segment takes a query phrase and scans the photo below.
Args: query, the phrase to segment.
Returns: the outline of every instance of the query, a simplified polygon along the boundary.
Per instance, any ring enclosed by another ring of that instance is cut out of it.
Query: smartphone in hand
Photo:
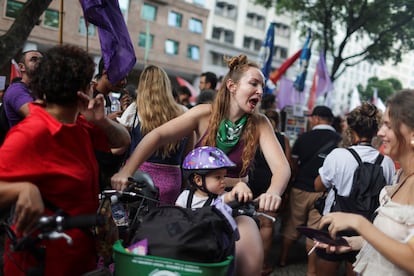
[[[335,239],[331,237],[328,231],[324,230],[315,229],[304,226],[300,226],[296,228],[299,232],[310,239],[321,242],[329,245],[338,246],[350,246],[346,240],[342,237],[338,236]]]

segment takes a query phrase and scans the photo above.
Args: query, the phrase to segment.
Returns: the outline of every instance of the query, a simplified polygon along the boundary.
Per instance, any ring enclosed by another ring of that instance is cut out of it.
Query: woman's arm
[[[279,208],[281,201],[281,197],[287,185],[291,175],[290,167],[286,157],[276,137],[272,127],[267,118],[263,116],[258,128],[259,134],[259,143],[268,165],[272,173],[271,183],[265,194],[259,195],[259,208],[265,211],[274,211]]]
[[[141,141],[137,146],[130,157],[127,162],[121,170],[111,178],[113,188],[120,190],[124,189],[128,183],[127,178],[133,174],[142,163],[146,160],[160,147],[170,142],[182,139],[183,137],[192,135],[194,131],[198,132],[198,126],[201,120],[210,114],[211,110],[209,105],[201,105],[193,108],[181,115],[155,129],[143,137]]]
[[[78,93],[79,101],[79,105],[80,111],[86,119],[101,129],[102,129],[106,136],[110,147],[113,148],[127,148],[131,141],[130,136],[126,128],[122,124],[117,123],[110,119],[105,115],[104,104],[104,98],[102,94],[100,94],[94,98],[90,97],[84,93],[79,91]]]
[[[386,235],[365,218],[359,215],[346,213],[334,212],[324,216],[321,221],[321,226],[329,224],[328,230],[333,238],[338,231],[349,229],[352,229],[356,231],[382,255],[391,262],[405,270],[411,273],[414,273],[414,252],[413,244],[400,242]]]

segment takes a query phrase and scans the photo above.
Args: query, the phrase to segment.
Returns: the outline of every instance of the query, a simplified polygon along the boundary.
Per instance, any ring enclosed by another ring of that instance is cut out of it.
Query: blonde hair
[[[140,124],[140,129],[143,136],[147,134],[154,129],[176,117],[184,113],[184,110],[178,105],[173,97],[170,79],[165,71],[160,67],[153,65],[148,65],[143,71],[140,76],[137,91],[137,97],[136,102]],[[180,141],[176,141],[176,142],[165,145],[160,148],[156,151],[156,154],[160,154],[164,158],[168,157],[178,149]]]
[[[216,138],[219,126],[222,120],[227,116],[229,111],[230,93],[226,84],[229,79],[233,80],[237,84],[248,69],[252,67],[260,69],[258,65],[255,63],[248,61],[246,55],[241,55],[231,58],[227,58],[223,59],[227,62],[230,71],[225,75],[223,79],[212,106],[212,113],[210,118],[208,131],[204,141],[205,145],[212,146],[216,146]],[[256,127],[259,121],[259,116],[256,112],[252,114],[247,114],[248,118],[243,130],[241,140],[244,144],[242,155],[242,168],[240,172],[240,176],[244,175],[247,171],[251,162],[254,157],[257,145],[258,139],[256,131]]]

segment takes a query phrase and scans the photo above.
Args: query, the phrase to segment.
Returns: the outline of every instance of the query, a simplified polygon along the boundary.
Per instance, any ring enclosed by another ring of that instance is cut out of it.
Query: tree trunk
[[[52,1],[53,0],[28,0],[23,7],[10,28],[4,35],[0,36],[0,68],[4,68],[6,65],[10,64],[10,60],[20,51],[21,51],[24,45],[32,30],[39,20],[39,18],[42,14],[47,8]]]

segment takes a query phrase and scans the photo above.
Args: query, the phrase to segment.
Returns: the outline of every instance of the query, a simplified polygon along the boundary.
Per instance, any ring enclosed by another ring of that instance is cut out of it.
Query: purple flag
[[[84,14],[85,19],[89,22],[95,25],[98,29],[102,56],[104,63],[104,67],[108,75],[109,81],[114,84],[126,77],[128,73],[132,70],[136,62],[135,52],[129,35],[128,30],[119,6],[118,0],[80,0]]]
[[[328,92],[333,90],[333,85],[330,77],[327,68],[324,56],[322,51],[320,51],[320,58],[318,63],[317,64],[317,70],[318,78],[316,90],[316,98],[323,95]]]
[[[294,87],[294,82],[285,77],[282,77],[279,81],[279,88],[277,94],[277,106],[279,110],[281,110],[286,106],[292,106],[298,104],[303,104],[305,99],[305,94],[296,90]]]

